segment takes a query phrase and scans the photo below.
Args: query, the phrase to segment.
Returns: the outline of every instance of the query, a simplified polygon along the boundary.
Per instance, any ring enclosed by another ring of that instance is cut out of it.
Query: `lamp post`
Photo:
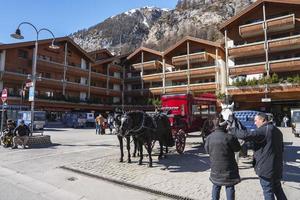
[[[55,40],[55,37],[53,33],[48,29],[44,28],[38,29],[32,24],[28,22],[21,22],[15,32],[16,33],[11,34],[11,38],[12,37],[16,39],[24,39],[24,38],[21,34],[21,32],[20,27],[25,24],[30,26],[35,30],[36,34],[35,46],[34,51],[33,57],[32,72],[31,79],[32,83],[31,92],[33,93],[33,97],[31,100],[31,133],[33,133],[34,119],[34,112],[35,100],[34,96],[35,94],[36,78],[37,80],[36,74],[37,56],[38,49],[38,45],[39,33],[42,31],[46,31],[50,33],[52,35],[53,39],[51,44],[49,47],[49,48],[54,49],[59,49],[59,46],[58,46],[54,44]]]

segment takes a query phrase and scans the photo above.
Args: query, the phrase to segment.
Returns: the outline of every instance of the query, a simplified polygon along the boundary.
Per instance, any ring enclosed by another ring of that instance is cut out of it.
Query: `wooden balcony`
[[[160,61],[156,60],[152,61],[150,61],[142,63],[137,63],[132,65],[132,67],[136,70],[141,71],[142,67],[145,70],[150,70],[157,69],[162,66],[162,63]]]
[[[194,92],[200,92],[215,91],[217,88],[217,84],[214,82],[210,82],[208,83],[190,84],[190,90]],[[178,86],[169,86],[165,87],[165,91],[167,94],[170,93],[186,93],[187,91],[187,85],[180,85]],[[158,93],[159,91],[163,92],[163,88],[161,87],[159,88],[150,88],[151,92],[156,94],[160,94]]]
[[[264,41],[260,41],[262,42],[257,42],[248,44],[235,46],[236,47],[229,48],[228,53],[229,57],[244,57],[256,55],[262,55],[265,53],[264,46]]]
[[[162,73],[156,73],[158,74],[143,75],[143,79],[146,83],[147,82],[162,81],[163,75]]]
[[[297,58],[284,59],[282,60],[270,61],[270,66],[271,72],[278,72],[295,71],[300,71],[300,59],[299,57]]]
[[[190,69],[190,74],[191,78],[201,77],[206,76],[213,76],[216,74],[217,70],[218,69],[214,66],[209,66],[211,67],[202,67],[198,68]],[[183,71],[179,71],[167,72],[166,75],[166,80],[179,80],[187,78],[187,76],[188,70],[181,70]]]
[[[80,68],[79,67],[71,66],[67,66],[67,74],[72,75],[83,76],[88,77],[89,75],[89,70]]]
[[[92,86],[90,88],[90,92],[91,94],[100,95],[106,95],[106,93],[107,89],[105,88]]]
[[[261,63],[246,64],[242,65],[238,65],[231,67],[229,67],[229,76],[247,75],[253,74],[257,74],[264,73],[265,71],[265,62],[259,62]]]
[[[109,82],[115,84],[122,84],[122,79],[120,78],[110,76],[109,78]]]
[[[1,71],[1,77],[0,79],[2,80],[17,81],[21,81],[21,83],[20,84],[27,79],[27,75],[21,73],[13,72],[5,71]]]
[[[117,97],[123,96],[122,95],[122,91],[112,90],[108,90],[106,94],[110,96]]]
[[[216,73],[218,69],[217,70],[216,66],[213,66],[209,67],[205,67],[190,69],[190,74],[192,79],[193,78],[207,76],[215,76]]]
[[[120,65],[111,63],[110,65],[109,63],[109,71],[114,72],[122,72],[123,70],[122,66]]]
[[[290,14],[290,15],[283,16],[267,20],[266,22],[267,28],[267,32],[269,33],[282,31],[289,30],[295,28],[295,16],[294,14]],[[239,28],[239,31],[240,35],[244,38],[252,37],[262,35],[264,34],[263,27],[263,21],[259,22],[257,22],[249,24],[243,25],[242,24]]]
[[[176,56],[172,58],[172,64],[176,66],[179,65],[183,65],[187,64],[188,58],[189,56],[189,61],[191,64],[198,63],[207,62],[208,60],[208,56],[206,52],[197,52],[199,53],[195,53],[187,55]]]
[[[41,81],[37,81],[36,83],[37,87],[49,88],[54,89],[58,89],[62,90],[63,86],[63,81],[61,80],[52,79],[48,78],[42,78],[42,80]]]
[[[88,85],[84,85],[79,83],[69,82],[67,82],[66,89],[67,90],[82,92],[87,92],[88,90]]]
[[[105,81],[107,80],[107,76],[106,75],[101,73],[91,72],[91,78],[92,80]]]
[[[50,61],[44,60],[39,58],[37,61],[37,70],[42,69],[44,71],[54,72],[58,72],[63,73],[64,71],[64,64]]]
[[[154,88],[149,88],[150,91],[152,95],[159,95],[163,94],[163,90],[162,87],[152,87]]]
[[[300,35],[293,35],[295,36],[291,36],[277,39],[271,40],[269,40],[269,51],[272,52],[277,52],[290,50],[299,49],[300,47]]]
[[[281,100],[298,100],[300,97],[300,85],[298,84],[270,84],[269,87],[268,97],[272,99],[272,101]],[[245,86],[241,87],[229,86],[228,89],[229,94],[240,98],[241,97],[245,100],[256,101],[261,102],[261,98],[264,98],[265,93],[266,89],[264,85],[259,85],[261,86]]]

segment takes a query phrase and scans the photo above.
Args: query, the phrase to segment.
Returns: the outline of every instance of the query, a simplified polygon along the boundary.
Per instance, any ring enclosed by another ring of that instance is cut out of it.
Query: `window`
[[[28,52],[24,50],[19,49],[18,52],[18,57],[21,58],[27,59],[28,57]]]

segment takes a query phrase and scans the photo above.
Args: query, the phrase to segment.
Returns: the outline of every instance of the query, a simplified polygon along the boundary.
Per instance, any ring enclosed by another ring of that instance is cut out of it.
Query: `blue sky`
[[[0,25],[0,43],[11,43],[18,42],[17,40],[10,37],[10,34],[15,31],[19,23],[25,21],[31,22],[33,24],[38,28],[48,28],[54,33],[56,37],[62,37],[81,29],[87,28],[100,22],[113,15],[115,15],[131,9],[147,6],[153,6],[161,8],[165,8],[174,9],[178,0],[22,0],[24,1],[16,0],[1,0]],[[22,41],[35,40],[35,34],[33,29],[27,25],[21,27],[22,34],[26,38]],[[47,32],[42,32],[40,35],[40,39],[52,37]]]

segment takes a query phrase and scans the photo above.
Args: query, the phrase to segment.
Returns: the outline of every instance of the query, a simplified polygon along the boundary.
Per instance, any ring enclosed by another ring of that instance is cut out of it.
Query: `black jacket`
[[[20,125],[15,128],[14,133],[15,135],[22,136],[26,136],[26,135],[28,136],[30,132],[30,131],[27,125],[23,124],[25,125]]]
[[[254,157],[256,161],[255,170],[257,175],[261,177],[267,178],[269,179],[278,180],[282,178],[283,160],[283,136],[280,130],[271,123],[267,123],[256,129],[255,131],[247,132],[247,130],[239,130],[235,128],[231,129],[231,133],[237,137],[244,140],[249,141],[255,141]]]
[[[240,182],[240,178],[239,173],[238,166],[236,162],[234,152],[238,152],[241,148],[241,147],[237,139],[232,135],[225,132],[220,128],[218,128],[208,136],[205,146],[205,150],[209,153],[211,164],[211,170],[210,179],[214,184],[219,185],[231,186],[236,184]]]

